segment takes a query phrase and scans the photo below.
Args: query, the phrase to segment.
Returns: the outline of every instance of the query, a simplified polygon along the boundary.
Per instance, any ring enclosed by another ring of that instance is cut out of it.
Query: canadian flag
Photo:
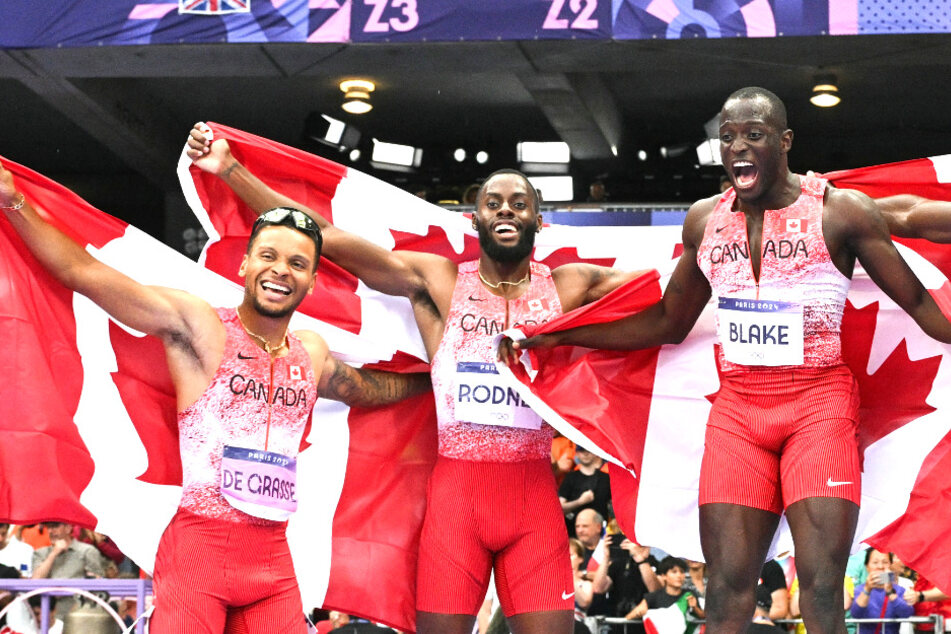
[[[22,523],[56,518],[98,528],[141,565],[150,570],[159,539],[178,502],[181,475],[171,388],[159,343],[114,323],[89,301],[62,288],[29,255],[8,223],[0,218],[0,326],[9,346],[2,358],[0,441],[0,520]],[[299,461],[300,505],[288,531],[305,607],[321,605],[410,630],[414,629],[415,551],[424,510],[425,488],[437,446],[432,401],[428,394],[384,409],[360,410],[320,400]],[[578,416],[552,420],[564,432],[609,454],[639,477],[612,478],[626,526],[636,526],[638,539],[686,555],[697,551],[694,467],[711,396],[719,389],[710,344],[714,324],[706,313],[693,336],[681,346],[651,350],[619,359],[594,357],[595,364],[572,376],[569,364],[586,351],[563,350],[566,381],[557,392],[585,407]],[[847,322],[851,331],[865,333],[850,353],[864,374],[874,380],[867,397],[895,413],[887,422],[868,426],[865,464],[902,470],[897,480],[865,485],[882,499],[867,499],[861,535],[882,533],[915,507],[910,491],[947,471],[939,459],[949,427],[938,411],[946,405],[944,349],[917,331],[869,284],[857,276]],[[96,256],[142,282],[183,288],[223,307],[240,303],[242,286],[236,274],[254,215],[218,180],[181,162],[182,189],[210,239],[197,265],[130,226],[95,209],[64,188],[7,160],[22,191],[38,209]],[[215,124],[215,137],[228,139],[236,156],[271,186],[332,219],[339,226],[389,248],[435,252],[459,261],[476,258],[479,244],[468,217],[432,206],[370,177],[300,151]],[[301,307],[291,327],[320,331],[334,352],[350,362],[406,371],[425,369],[425,354],[408,301],[375,293],[331,263],[322,261],[316,290]],[[538,235],[534,257],[551,267],[579,260],[626,269],[670,269],[679,250],[680,227],[548,227]],[[616,312],[656,301],[662,286],[650,275],[611,299]],[[618,394],[585,391],[588,378],[596,375],[639,379]],[[884,446],[899,437],[906,440],[900,460]],[[616,398],[624,416],[604,415],[605,402]],[[894,548],[936,581],[942,575]],[[661,473],[677,476],[680,487],[659,485]],[[659,516],[672,533],[644,523]]]
[[[806,219],[794,218],[787,218],[785,221],[785,231],[788,233],[798,233],[806,231],[808,222]]]

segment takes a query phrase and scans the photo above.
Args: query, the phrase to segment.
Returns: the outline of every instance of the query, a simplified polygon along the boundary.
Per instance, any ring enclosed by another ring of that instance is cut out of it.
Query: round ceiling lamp
[[[375,90],[375,85],[372,81],[360,79],[349,79],[341,82],[339,85],[340,90],[344,93],[344,100],[341,107],[345,111],[351,114],[365,114],[374,108],[370,102],[370,93]]]
[[[815,78],[815,84],[812,90],[812,94],[810,98],[810,102],[817,107],[827,108],[837,106],[841,101],[836,83],[836,77],[833,75],[817,75]]]

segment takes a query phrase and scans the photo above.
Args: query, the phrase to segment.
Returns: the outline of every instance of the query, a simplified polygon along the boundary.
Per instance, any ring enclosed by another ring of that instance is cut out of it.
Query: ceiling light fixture
[[[339,85],[340,90],[345,93],[342,109],[351,114],[364,114],[372,110],[372,105],[369,101],[371,92],[375,91],[375,85],[372,81],[360,79],[349,79],[341,82]]]
[[[833,107],[839,104],[841,100],[836,83],[836,79],[835,75],[816,75],[815,80],[815,84],[812,90],[812,95],[809,100],[815,106],[824,108]]]
[[[454,161],[462,163],[466,158],[467,154],[465,148],[457,148],[453,153]]]

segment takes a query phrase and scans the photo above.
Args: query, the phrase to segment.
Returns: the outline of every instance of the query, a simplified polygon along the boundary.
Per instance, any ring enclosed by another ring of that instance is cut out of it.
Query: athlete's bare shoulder
[[[683,237],[685,246],[698,247],[702,240],[707,223],[711,214],[722,196],[721,194],[716,194],[707,198],[701,199],[692,204],[688,211],[684,221],[683,230]]]

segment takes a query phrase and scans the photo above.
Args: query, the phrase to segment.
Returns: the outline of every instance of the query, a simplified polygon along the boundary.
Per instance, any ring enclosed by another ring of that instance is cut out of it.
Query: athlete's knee
[[[805,614],[824,614],[832,612],[837,614],[841,612],[844,601],[843,596],[843,578],[831,579],[820,578],[813,581],[810,587],[801,587],[800,600],[801,611]]]

